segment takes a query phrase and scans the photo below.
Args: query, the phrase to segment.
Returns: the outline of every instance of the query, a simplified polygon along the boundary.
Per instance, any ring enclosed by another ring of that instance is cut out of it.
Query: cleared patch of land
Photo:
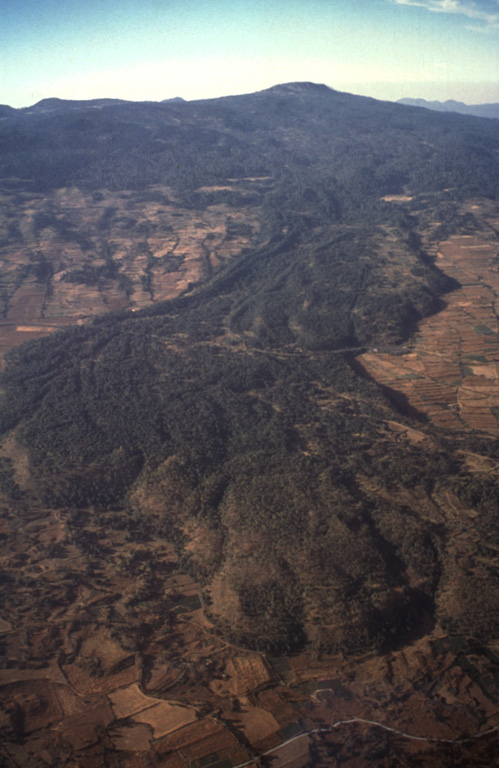
[[[194,709],[183,706],[172,705],[171,703],[143,694],[138,686],[135,684],[127,688],[118,689],[109,696],[117,720],[130,718],[137,723],[142,723],[151,727],[155,738],[160,738],[189,724],[196,720],[196,713]]]
[[[254,690],[268,683],[272,680],[272,674],[264,658],[257,654],[246,654],[241,656],[232,658],[229,662],[226,671],[231,680],[231,686],[233,691],[236,695],[245,693],[249,691]]]

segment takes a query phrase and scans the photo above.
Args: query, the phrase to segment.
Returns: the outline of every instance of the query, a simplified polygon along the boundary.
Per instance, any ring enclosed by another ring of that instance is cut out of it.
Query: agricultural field
[[[499,249],[495,235],[499,220],[493,216],[488,218],[484,239],[479,235],[457,236],[429,246],[428,252],[434,256],[436,265],[459,286],[445,296],[445,306],[437,313],[420,321],[414,336],[406,346],[393,350],[373,349],[359,356],[358,360],[369,376],[389,389],[400,406],[413,413],[424,415],[438,427],[457,430],[482,430],[495,436],[499,435],[499,348],[497,311],[499,307]]]
[[[136,192],[111,192],[87,193],[75,188],[57,189],[48,196],[0,188],[0,355],[20,343],[43,336],[67,325],[82,324],[99,314],[122,309],[136,310],[154,302],[175,297],[209,277],[215,270],[251,244],[259,231],[259,208],[254,199],[255,190],[268,186],[270,180],[254,178],[235,182],[222,188],[201,188],[193,194],[194,206],[189,208],[179,203],[171,189],[158,186],[143,194]],[[231,201],[235,197],[239,202],[236,210]]]

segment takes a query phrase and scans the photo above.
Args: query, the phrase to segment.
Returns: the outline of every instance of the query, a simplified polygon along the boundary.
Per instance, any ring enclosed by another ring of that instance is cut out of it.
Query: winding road
[[[379,728],[409,740],[430,743],[460,744],[469,742],[486,736],[499,730],[499,724],[485,731],[480,732],[471,736],[454,739],[432,737],[416,736],[396,729],[379,722],[361,718],[351,718],[337,721],[330,726],[318,728],[306,731],[291,738],[279,745],[245,762],[232,767],[235,768],[244,768],[250,765],[260,758],[267,756],[300,739],[319,733],[330,733],[340,726],[358,723],[365,724]]]

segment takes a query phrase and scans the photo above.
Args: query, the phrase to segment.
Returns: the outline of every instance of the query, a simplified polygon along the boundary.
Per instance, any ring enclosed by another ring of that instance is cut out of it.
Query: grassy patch
[[[485,356],[480,354],[475,354],[477,355],[466,355],[466,359],[470,361],[484,363],[488,362],[487,361]]]
[[[476,333],[480,335],[496,335],[494,331],[492,329],[485,325],[478,325],[474,327],[475,334]]]

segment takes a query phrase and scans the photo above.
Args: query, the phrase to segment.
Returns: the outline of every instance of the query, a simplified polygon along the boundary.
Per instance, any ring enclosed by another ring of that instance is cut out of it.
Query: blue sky
[[[312,80],[338,89],[389,99],[411,96],[433,99],[457,98],[472,104],[499,100],[499,0],[247,0],[85,0],[2,0],[0,31],[0,103],[26,107],[46,97],[85,99],[103,97],[159,100],[176,96],[193,99],[256,91],[281,82]]]

